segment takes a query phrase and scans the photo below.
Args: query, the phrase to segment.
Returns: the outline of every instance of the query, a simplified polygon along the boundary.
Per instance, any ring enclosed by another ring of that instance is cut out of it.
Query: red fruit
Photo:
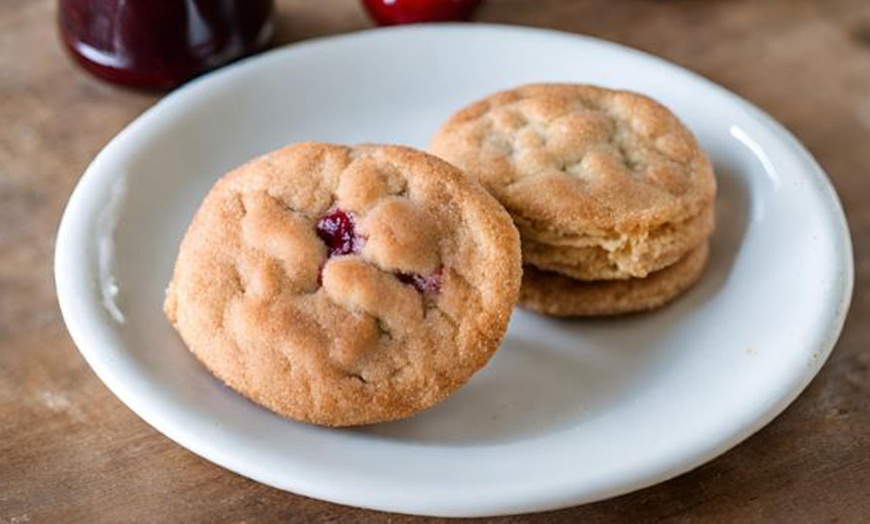
[[[329,251],[328,257],[345,255],[358,252],[362,245],[363,239],[355,233],[355,224],[352,216],[341,209],[334,209],[321,218],[317,224],[316,229],[319,236],[327,246]]]
[[[448,21],[460,21],[467,20],[479,5],[482,0],[363,0],[363,3],[373,20],[380,25],[392,25],[427,22]]]
[[[442,267],[439,266],[432,274],[425,276],[414,273],[396,273],[396,277],[403,283],[412,285],[419,293],[439,293],[442,283]]]

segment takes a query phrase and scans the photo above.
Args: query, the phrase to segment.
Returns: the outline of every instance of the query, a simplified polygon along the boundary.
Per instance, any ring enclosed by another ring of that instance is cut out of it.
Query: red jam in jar
[[[74,58],[87,70],[100,77],[116,83],[146,88],[169,89],[201,73],[267,47],[273,32],[272,17],[274,0],[60,0],[58,13],[62,39]]]

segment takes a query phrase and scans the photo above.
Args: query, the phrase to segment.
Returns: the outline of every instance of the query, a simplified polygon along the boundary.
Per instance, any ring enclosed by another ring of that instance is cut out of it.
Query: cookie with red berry
[[[232,171],[214,186],[198,210],[182,242],[164,306],[165,313],[191,351],[222,381],[257,403],[296,420],[331,426],[368,424],[407,417],[446,398],[487,362],[500,344],[518,294],[521,276],[519,236],[507,213],[485,190],[446,162],[406,147],[370,145],[353,147],[303,142],[260,157]]]

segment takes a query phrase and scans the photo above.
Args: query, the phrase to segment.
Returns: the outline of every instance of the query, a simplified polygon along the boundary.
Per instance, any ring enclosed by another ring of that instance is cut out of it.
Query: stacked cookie
[[[542,313],[561,316],[611,315],[651,309],[672,300],[696,281],[706,265],[709,237],[713,229],[716,185],[711,164],[688,129],[667,108],[640,94],[583,85],[544,84],[527,86],[494,94],[456,113],[438,130],[429,149],[481,182],[510,213],[521,235],[524,271],[519,305]]]

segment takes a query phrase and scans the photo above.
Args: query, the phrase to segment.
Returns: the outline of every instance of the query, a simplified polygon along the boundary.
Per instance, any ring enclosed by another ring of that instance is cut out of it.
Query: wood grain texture
[[[43,522],[247,522],[416,521],[420,519],[347,508],[274,490],[245,479],[204,461],[154,431],[112,396],[87,367],[66,334],[56,305],[51,269],[54,236],[62,208],[81,172],[98,150],[129,121],[157,100],[157,96],[111,87],[80,72],[61,52],[54,29],[54,3],[48,0],[3,0],[0,4],[0,523]],[[667,483],[612,500],[546,514],[493,519],[508,522],[708,521],[713,522],[859,522],[870,516],[870,294],[864,293],[870,270],[870,1],[856,0],[489,0],[477,15],[480,21],[539,26],[598,36],[652,52],[698,72],[753,101],[789,127],[815,154],[839,189],[852,229],[856,261],[856,293],[844,334],[827,365],[795,404],[757,435],[713,462]],[[355,0],[279,0],[281,43],[354,30],[370,26]]]

